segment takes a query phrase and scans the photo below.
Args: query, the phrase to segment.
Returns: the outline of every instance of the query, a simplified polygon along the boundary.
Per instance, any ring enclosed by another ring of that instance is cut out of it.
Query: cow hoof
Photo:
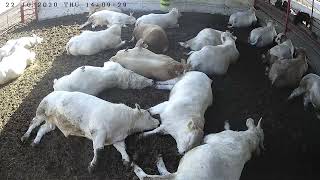
[[[95,171],[95,165],[91,165],[91,163],[88,167],[88,170],[89,174],[93,174]]]
[[[22,136],[20,139],[22,143],[26,141],[27,139],[27,137],[26,136]]]
[[[36,147],[38,143],[33,142],[30,144],[32,147]]]

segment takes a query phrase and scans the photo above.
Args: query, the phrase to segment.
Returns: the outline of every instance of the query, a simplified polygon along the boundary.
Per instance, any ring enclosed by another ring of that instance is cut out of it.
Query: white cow
[[[284,34],[285,33],[279,33],[274,41],[279,44],[273,47],[268,51],[266,56],[263,55],[264,61],[266,63],[270,65],[271,65],[277,60],[288,59],[292,59],[293,57],[295,48],[294,47],[291,40],[287,38]]]
[[[168,13],[164,14],[156,14],[152,13],[147,15],[144,15],[137,19],[136,23],[136,27],[139,23],[149,24],[152,24],[157,25],[163,28],[164,29],[170,28],[174,28],[179,27],[178,20],[181,16],[181,14],[177,8],[172,8]]]
[[[178,151],[181,155],[196,146],[199,145],[203,137],[203,130],[205,121],[204,114],[206,110],[212,103],[212,98],[213,98],[211,86],[212,81],[205,73],[194,71],[190,71],[181,77],[171,80],[162,82],[158,82],[157,89],[171,89],[169,100],[159,104],[149,109],[151,114],[160,114],[161,122],[160,126],[152,131],[144,133],[144,136],[146,136],[157,133],[169,134],[176,140]]]
[[[4,84],[12,80],[17,78],[21,75],[22,75],[27,66],[34,62],[35,58],[35,53],[29,50],[19,46],[17,46],[12,54],[3,58],[3,59],[0,63],[0,84]]]
[[[306,57],[306,53],[304,49],[301,48],[296,50],[297,52],[297,57],[292,59],[284,59],[275,61],[271,66],[269,73],[269,78],[273,86],[277,87],[294,86],[298,85],[298,84],[308,68],[308,65]]]
[[[185,42],[179,42],[179,44],[185,48],[189,48],[194,51],[198,51],[202,49],[204,47],[210,45],[214,46],[222,44],[221,37],[222,31],[217,30],[209,28],[205,28],[198,33],[197,36]]]
[[[123,161],[127,163],[129,162],[129,157],[125,149],[125,138],[131,134],[156,128],[159,124],[158,120],[151,117],[150,112],[141,109],[137,104],[135,110],[123,104],[114,104],[90,95],[79,92],[53,91],[42,100],[37,108],[36,115],[33,119],[26,133],[21,138],[22,143],[29,138],[30,134],[34,128],[45,122],[38,131],[37,135],[32,144],[33,146],[39,143],[43,135],[53,130],[57,127],[67,138],[69,135],[85,137],[93,141],[94,156],[88,168],[91,173],[97,163],[98,155],[98,151],[102,150],[105,145],[112,145],[121,153]]]
[[[254,45],[257,47],[264,47],[268,45],[272,44],[274,39],[277,35],[274,25],[275,24],[271,21],[270,20],[267,24],[267,26],[263,27],[256,28],[251,31],[250,34],[248,42],[252,45]]]
[[[136,73],[148,78],[159,80],[167,80],[175,78],[181,74],[189,68],[185,62],[181,63],[176,61],[170,57],[165,55],[160,54],[156,54],[147,49],[143,48],[141,44],[136,47],[132,49],[118,51],[116,55],[110,58],[111,61],[117,62],[123,66],[124,68],[132,70]]]
[[[135,27],[133,32],[133,36],[131,41],[134,41],[134,39],[143,41],[144,43],[148,45],[148,49],[156,53],[163,53],[167,51],[169,46],[169,41],[165,31],[159,26],[157,25],[140,23],[140,24]],[[140,42],[137,42],[137,44],[138,46]]]
[[[222,75],[226,74],[227,71],[230,63],[234,63],[238,60],[239,56],[239,53],[236,47],[235,41],[236,37],[232,35],[232,34],[228,32],[224,32],[221,36],[222,45],[212,46],[211,45],[203,47],[200,51],[196,51],[191,54],[187,61],[187,63],[191,65],[191,69],[194,70],[203,72],[207,74],[208,75]]]
[[[121,26],[119,25],[112,25],[112,26],[105,30],[97,31],[98,32],[92,31],[84,31],[79,35],[72,37],[69,41],[66,46],[66,50],[67,54],[70,54],[75,56],[82,55],[92,55],[108,49],[119,48],[125,44],[125,43],[126,42],[121,40]]]
[[[139,178],[140,180],[147,179],[180,180],[239,180],[244,166],[247,161],[251,159],[253,153],[260,154],[260,148],[264,149],[263,143],[264,139],[264,134],[260,124],[261,119],[256,127],[254,124],[254,120],[250,118],[246,123],[248,130],[244,131],[234,131],[227,129],[221,132],[205,136],[204,140],[204,144],[194,148],[185,154],[180,161],[177,171],[173,173],[168,172],[161,157],[158,160],[157,165],[160,175],[147,175],[140,167],[133,163],[135,173]]]
[[[255,9],[256,8],[252,7],[247,11],[245,11],[237,12],[231,15],[228,22],[229,26],[227,27],[232,28],[234,27],[239,28],[244,27],[248,27],[256,23],[257,21],[257,19],[255,13]]]
[[[33,36],[22,37],[18,39],[9,40],[7,43],[11,44],[15,44],[22,47],[29,48],[33,47],[38,44],[41,44],[43,40],[44,39],[34,34],[31,35]]]
[[[153,80],[144,77],[124,68],[119,64],[115,62],[109,61],[104,64],[104,67],[83,66],[78,68],[68,75],[64,76],[59,79],[55,79],[53,87],[55,91],[76,91],[81,92],[92,95],[97,95],[102,91],[106,89],[115,87],[123,89],[141,89],[153,85]]]
[[[106,25],[109,27],[115,24],[117,24],[126,27],[126,25],[130,25],[135,24],[136,20],[136,18],[132,16],[133,14],[134,13],[130,13],[130,15],[126,15],[126,14],[108,10],[102,10],[97,12],[96,12],[89,16],[88,20],[82,25],[81,24],[80,29],[90,24],[92,24],[92,26],[93,30],[96,26],[101,26]]]
[[[0,48],[0,63],[2,59],[3,58],[10,55],[14,52],[16,46],[24,47],[25,48],[29,48],[33,47],[38,44],[41,44],[43,40],[44,39],[34,34],[30,37],[20,37],[22,38],[8,40],[4,46]]]
[[[300,82],[299,87],[294,90],[291,94],[288,99],[290,100],[293,99],[293,98],[301,95],[304,94],[304,102],[303,102],[305,109],[306,109],[309,103],[311,103],[316,111],[317,118],[320,119],[320,78],[318,75],[310,73],[310,74],[305,75]]]
[[[121,13],[122,13],[122,10],[116,7],[112,6],[107,6],[103,7],[103,6],[96,5],[94,6],[90,6],[89,9],[89,16],[96,12],[103,10],[107,10],[116,12]]]

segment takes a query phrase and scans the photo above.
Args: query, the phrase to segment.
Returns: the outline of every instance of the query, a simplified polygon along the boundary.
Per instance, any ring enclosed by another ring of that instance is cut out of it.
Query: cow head
[[[191,149],[199,145],[201,142],[203,138],[204,133],[202,129],[199,124],[196,123],[200,120],[195,119],[197,118],[191,118],[187,123],[187,124],[182,127],[181,131],[178,132],[178,137],[176,138],[177,146],[179,154],[183,154],[190,150]]]
[[[178,17],[178,18],[182,16],[178,9],[176,8],[172,8],[170,12],[171,13]]]
[[[128,20],[128,24],[132,24],[131,25],[136,23],[136,19],[133,15],[133,12],[131,12],[129,17]]]
[[[135,104],[136,108],[134,110],[136,115],[133,121],[132,127],[130,127],[133,133],[138,132],[144,131],[151,130],[159,126],[160,123],[158,119],[153,118],[149,112],[149,111],[139,108],[141,107],[137,104]]]
[[[280,44],[285,41],[287,40],[287,38],[285,34],[283,33],[279,33],[275,38],[275,42],[278,44]]]
[[[249,144],[253,147],[251,147],[251,150],[258,155],[260,154],[262,148],[263,151],[264,149],[264,144],[263,146],[264,138],[264,133],[262,128],[261,127],[261,122],[262,118],[261,117],[256,127],[252,118],[248,118],[246,122],[246,126],[248,127],[248,130],[253,132],[250,141],[253,142]]]

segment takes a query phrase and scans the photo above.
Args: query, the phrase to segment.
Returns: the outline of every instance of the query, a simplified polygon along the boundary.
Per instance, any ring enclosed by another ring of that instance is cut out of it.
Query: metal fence
[[[283,2],[285,1],[289,2],[288,4],[290,9],[286,9],[282,12],[283,14],[283,21],[285,21],[285,33],[288,29],[288,22],[293,21],[294,17],[290,12],[292,11],[297,13],[299,11],[304,12],[309,14],[311,18],[311,22],[309,27],[302,28],[305,26],[301,25],[298,25],[303,29],[305,29],[305,31],[312,35],[313,34],[317,36],[318,37],[320,37],[320,19],[316,18],[315,15],[319,16],[320,12],[319,8],[315,6],[315,1],[317,0],[282,0]],[[274,6],[276,0],[255,0],[255,2],[260,1],[258,2],[263,2],[271,4]],[[292,5],[293,1],[295,3],[294,8]],[[298,5],[296,4],[299,3]],[[301,9],[298,8],[300,7]]]
[[[18,5],[6,11],[1,14],[0,15],[0,34],[1,34],[11,27],[20,22],[21,22],[21,13],[20,9],[21,3],[18,4]]]

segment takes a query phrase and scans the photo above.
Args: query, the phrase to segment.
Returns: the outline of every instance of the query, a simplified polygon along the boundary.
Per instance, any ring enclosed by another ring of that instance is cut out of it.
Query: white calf
[[[212,80],[208,76],[201,72],[191,71],[181,77],[171,81],[159,82],[157,86],[158,89],[171,89],[169,100],[159,104],[149,109],[151,114],[160,114],[161,124],[159,127],[152,131],[144,133],[145,136],[157,133],[170,134],[176,140],[178,151],[181,155],[194,147],[200,144],[203,134],[204,122],[205,124],[204,114],[206,110],[212,103],[212,91],[211,86]]]
[[[205,28],[198,33],[197,36],[185,42],[179,42],[179,44],[185,48],[189,48],[194,51],[198,51],[202,49],[204,47],[210,45],[214,46],[222,44],[221,37],[222,31],[217,30],[209,28]]]
[[[120,64],[110,61],[105,63],[104,67],[100,67],[86,66],[80,67],[75,70],[70,74],[63,77],[57,80],[55,78],[53,87],[55,91],[76,91],[81,92],[92,95],[97,95],[102,91],[106,89],[115,87],[123,89],[141,89],[153,85],[153,80],[144,77],[124,68]]]
[[[95,32],[93,31],[83,31],[81,34],[71,38],[67,44],[66,46],[66,50],[67,54],[70,54],[75,56],[82,55],[92,55],[107,49],[119,48],[125,44],[125,43],[126,42],[121,40],[121,26],[119,25],[112,25],[111,27],[105,30]]]
[[[228,32],[224,32],[221,36],[222,45],[212,46],[207,46],[203,47],[200,51],[196,51],[191,54],[187,61],[187,63],[191,65],[191,69],[194,70],[203,72],[207,74],[208,75],[222,75],[226,74],[227,71],[230,63],[234,63],[238,60],[239,56],[239,53],[236,47],[235,43],[236,37],[232,36],[232,34]]]
[[[157,165],[160,175],[148,175],[137,165],[133,164],[135,173],[139,178],[140,180],[147,179],[179,180],[239,180],[244,166],[247,161],[251,159],[253,153],[260,154],[260,148],[263,148],[264,134],[259,121],[257,126],[254,125],[254,120],[250,118],[246,123],[248,130],[244,131],[234,131],[227,129],[219,133],[211,134],[207,135],[204,139],[204,144],[194,148],[185,154],[180,161],[177,171],[173,173],[168,172],[161,157],[158,160]]]
[[[304,102],[303,102],[305,109],[306,109],[309,103],[311,103],[316,111],[317,118],[320,119],[320,78],[318,75],[310,73],[310,74],[305,75],[300,82],[299,87],[294,90],[291,94],[288,99],[290,100],[293,99],[293,98],[301,95],[304,94]]]
[[[169,13],[163,14],[156,14],[152,13],[147,15],[144,15],[137,19],[136,23],[136,27],[139,23],[149,24],[152,24],[157,25],[163,28],[164,29],[168,28],[172,28],[179,27],[178,20],[181,16],[180,12],[176,8],[172,8]]]
[[[125,138],[131,134],[155,128],[159,125],[159,120],[152,118],[148,111],[140,109],[140,108],[137,104],[135,110],[123,104],[114,104],[103,100],[93,96],[78,92],[54,91],[45,97],[40,103],[37,109],[35,119],[34,117],[26,133],[21,137],[21,141],[28,139],[33,129],[45,121],[45,124],[41,125],[36,137],[32,144],[33,146],[39,143],[43,135],[53,130],[54,130],[57,126],[66,137],[70,135],[85,137],[93,141],[94,156],[88,168],[90,173],[93,170],[97,162],[98,156],[98,151],[104,148],[105,145],[113,145],[121,154],[123,159],[127,164],[129,161],[129,157],[125,149]]]

